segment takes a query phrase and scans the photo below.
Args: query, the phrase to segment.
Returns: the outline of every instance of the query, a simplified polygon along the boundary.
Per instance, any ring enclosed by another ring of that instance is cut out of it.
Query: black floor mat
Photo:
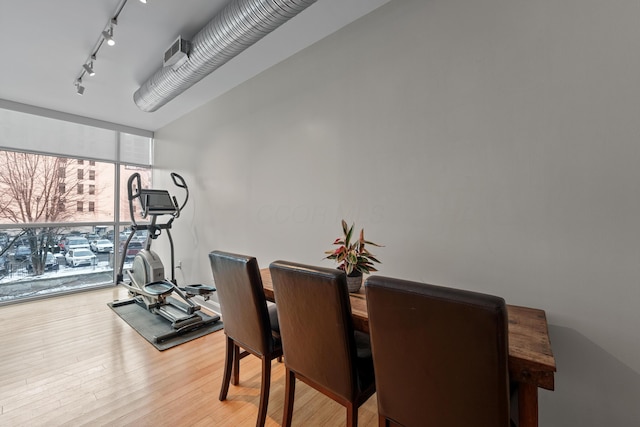
[[[223,328],[223,323],[219,320],[219,316],[212,317],[200,311],[196,313],[203,319],[203,324],[194,329],[187,328],[177,333],[176,332],[169,321],[161,316],[150,312],[143,307],[132,301],[123,305],[121,301],[113,303],[108,303],[109,307],[151,344],[161,351],[201,337],[208,334],[219,330]]]

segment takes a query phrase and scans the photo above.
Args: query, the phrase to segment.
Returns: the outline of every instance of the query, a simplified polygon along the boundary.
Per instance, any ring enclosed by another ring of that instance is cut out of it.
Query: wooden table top
[[[555,360],[550,343],[545,312],[542,310],[518,306],[507,305],[508,318],[509,364],[510,379],[525,383],[533,384],[539,387],[550,390],[554,390],[554,374],[556,370]],[[366,299],[363,287],[358,292],[350,294],[350,298],[353,320],[355,329],[368,333],[369,329]],[[274,301],[273,286],[269,269],[262,269],[261,273],[265,295],[268,300]]]

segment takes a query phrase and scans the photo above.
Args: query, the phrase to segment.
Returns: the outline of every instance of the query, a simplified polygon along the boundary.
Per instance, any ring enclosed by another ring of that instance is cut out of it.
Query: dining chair
[[[291,426],[294,403],[296,378],[300,380],[347,408],[347,427],[357,426],[358,409],[375,391],[372,361],[368,335],[353,330],[350,302],[345,273],[337,269],[323,268],[283,261],[277,261],[269,265],[278,312],[284,357],[285,373],[285,401],[282,427]]]
[[[372,275],[364,283],[376,380],[379,426],[389,426],[390,422],[404,426],[475,427],[506,427],[510,425],[509,398],[507,310],[503,298],[474,292]]]
[[[209,255],[226,337],[226,350],[224,374],[219,398],[222,402],[226,399],[230,383],[236,386],[239,382],[239,361],[250,353],[262,359],[262,372],[260,400],[256,426],[263,426],[266,419],[271,377],[271,361],[282,356],[282,348],[278,330],[277,312],[273,304],[267,304],[264,294],[258,263],[254,257],[213,250]]]

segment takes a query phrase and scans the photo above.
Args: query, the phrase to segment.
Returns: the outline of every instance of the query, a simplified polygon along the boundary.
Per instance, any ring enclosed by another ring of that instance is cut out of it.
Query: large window
[[[114,283],[121,242],[126,239],[130,223],[126,183],[132,173],[139,172],[146,187],[151,184],[151,138],[81,125],[18,112],[0,109],[0,304],[26,298],[37,297],[89,287],[110,285]],[[88,262],[69,259],[69,247],[75,244],[86,246],[93,255]]]

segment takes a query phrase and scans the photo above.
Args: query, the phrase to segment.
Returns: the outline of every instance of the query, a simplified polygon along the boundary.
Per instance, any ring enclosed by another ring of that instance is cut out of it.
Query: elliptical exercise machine
[[[219,321],[219,316],[210,316],[200,311],[201,307],[190,299],[198,295],[208,300],[215,287],[200,285],[191,285],[179,287],[175,278],[175,266],[174,245],[170,230],[173,222],[179,215],[189,199],[189,190],[183,178],[176,173],[171,173],[171,178],[176,186],[185,190],[185,200],[179,205],[175,196],[171,196],[167,190],[147,189],[141,188],[140,173],[135,173],[129,177],[127,185],[129,207],[132,224],[130,233],[123,247],[119,265],[117,282],[129,290],[130,299],[116,302],[113,306],[137,303],[152,313],[159,315],[171,322],[172,331],[161,336],[156,336],[154,341],[159,342]],[[166,280],[164,266],[158,254],[151,250],[151,243],[160,236],[164,230],[169,239],[171,258],[171,280]],[[141,230],[146,232],[146,240],[144,248],[135,255],[131,268],[125,271],[130,282],[124,280],[123,272],[129,246],[136,232]],[[134,213],[134,204],[136,200],[140,203],[142,219],[150,217],[150,224],[137,224]],[[159,217],[168,215],[170,219],[163,223],[158,222]],[[179,299],[172,297],[174,293]]]

